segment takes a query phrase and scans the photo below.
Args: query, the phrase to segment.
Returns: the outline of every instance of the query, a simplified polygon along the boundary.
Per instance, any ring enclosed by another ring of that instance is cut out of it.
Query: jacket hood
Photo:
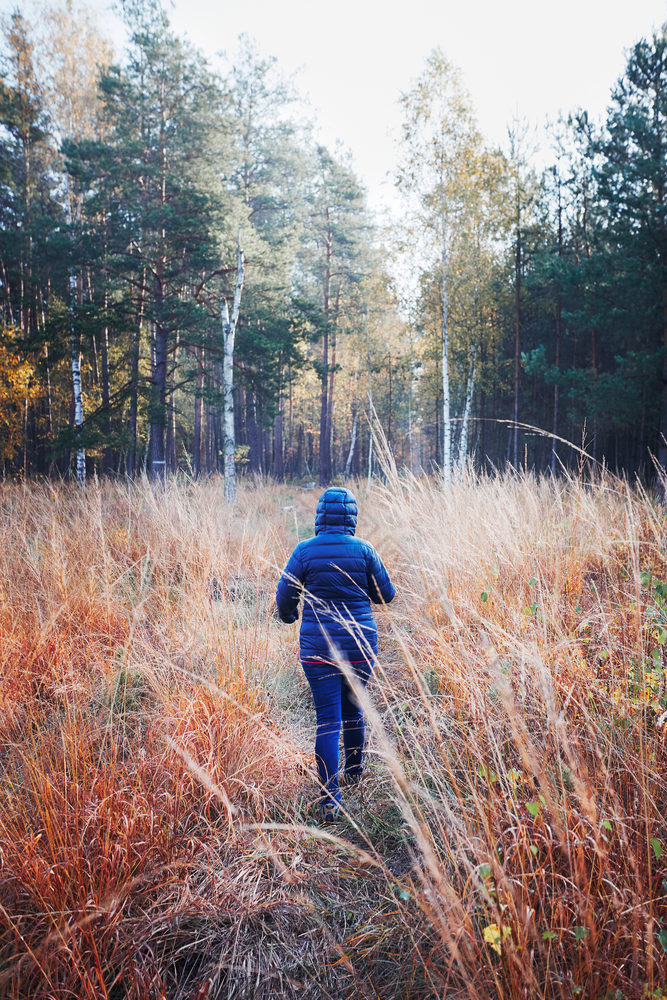
[[[358,512],[356,499],[350,491],[341,487],[330,487],[320,496],[317,507],[315,522],[315,535],[325,532],[355,534]]]

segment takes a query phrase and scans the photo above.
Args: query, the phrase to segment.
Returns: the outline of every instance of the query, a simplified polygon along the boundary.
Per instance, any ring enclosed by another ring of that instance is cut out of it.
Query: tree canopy
[[[382,231],[346,153],[319,144],[294,86],[250,38],[242,37],[234,54],[214,65],[174,32],[163,7],[149,0],[123,5],[129,42],[116,54],[87,9],[52,0],[36,27],[19,9],[4,17],[0,109],[0,455],[6,476],[70,475],[77,452],[100,475],[222,472],[224,447],[222,300],[234,298],[238,233],[242,234],[245,276],[234,349],[234,437],[239,471],[330,480],[374,471],[373,428],[382,430],[397,465],[450,477],[466,462],[553,470],[579,461],[581,446],[591,460],[651,479],[655,460],[667,463],[667,283],[665,211],[665,28],[634,46],[600,123],[579,108],[550,127],[552,165],[537,171],[523,123],[511,123],[505,150],[486,143],[459,71],[439,49],[431,53],[419,78],[401,99],[403,126],[397,186],[405,209],[399,224]]]

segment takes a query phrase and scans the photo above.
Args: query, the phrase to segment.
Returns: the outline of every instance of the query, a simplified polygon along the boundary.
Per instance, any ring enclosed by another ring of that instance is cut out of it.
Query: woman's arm
[[[300,599],[304,573],[298,544],[291,556],[279,581],[276,593],[276,601],[279,617],[283,622],[290,623],[295,622],[298,618],[298,604]]]
[[[373,546],[369,544],[367,556],[367,581],[369,597],[375,604],[389,604],[395,596],[395,588],[383,563]]]

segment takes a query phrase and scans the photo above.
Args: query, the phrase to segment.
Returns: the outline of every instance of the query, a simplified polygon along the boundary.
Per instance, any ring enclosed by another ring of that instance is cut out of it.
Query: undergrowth
[[[376,544],[397,585],[398,599],[378,614],[381,652],[365,702],[369,728],[366,776],[359,789],[346,794],[344,821],[320,828],[312,805],[318,792],[311,756],[314,722],[308,692],[298,667],[298,626],[281,626],[273,612],[274,585],[292,547],[312,526],[316,493],[288,486],[247,485],[230,510],[219,481],[121,484],[2,486],[0,509],[0,996],[11,998],[130,998],[359,997],[582,998],[616,1000],[663,997],[667,990],[666,680],[667,572],[664,511],[640,490],[608,476],[592,482],[464,475],[451,487],[390,473],[385,485],[359,486],[360,533]]]

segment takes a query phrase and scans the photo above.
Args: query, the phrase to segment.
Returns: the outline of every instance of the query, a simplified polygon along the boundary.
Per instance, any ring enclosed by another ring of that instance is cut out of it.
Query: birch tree
[[[225,498],[228,503],[233,503],[236,497],[235,442],[234,398],[234,381],[233,372],[235,335],[239,317],[241,298],[244,280],[244,259],[241,244],[241,231],[239,230],[237,242],[237,277],[231,319],[229,313],[227,298],[222,299],[223,358],[224,407],[224,484]]]
[[[77,281],[73,266],[70,271],[69,284],[71,336],[71,357],[72,379],[74,411],[74,427],[76,446],[76,480],[81,483],[85,482],[86,474],[85,451],[82,441],[83,425],[83,402],[80,363],[80,340],[76,324],[76,307]]]
[[[458,71],[448,61],[440,50],[435,49],[428,58],[426,68],[408,93],[401,97],[403,112],[402,137],[402,163],[397,176],[398,186],[407,194],[409,210],[416,219],[420,238],[413,251],[421,260],[421,267],[425,270],[437,259],[439,263],[440,302],[439,329],[442,390],[442,472],[445,485],[450,484],[452,471],[452,438],[449,345],[449,250],[457,228],[465,217],[466,202],[475,183],[478,158],[482,150],[482,139],[475,120],[469,96],[464,88]]]

